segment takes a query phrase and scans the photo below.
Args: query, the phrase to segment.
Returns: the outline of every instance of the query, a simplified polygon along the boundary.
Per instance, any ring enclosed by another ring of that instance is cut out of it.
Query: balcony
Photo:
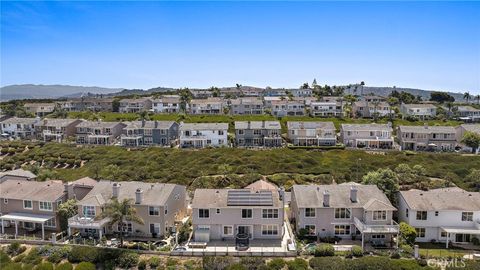
[[[74,228],[87,228],[100,229],[106,225],[110,220],[109,218],[89,217],[82,217],[78,215],[76,215],[68,219],[68,226]]]
[[[390,224],[380,225],[376,225],[378,224],[372,225],[366,224],[358,218],[354,217],[354,223],[358,230],[363,234],[363,233],[374,234],[383,234],[387,233],[398,234],[399,232],[399,224],[392,220]]]

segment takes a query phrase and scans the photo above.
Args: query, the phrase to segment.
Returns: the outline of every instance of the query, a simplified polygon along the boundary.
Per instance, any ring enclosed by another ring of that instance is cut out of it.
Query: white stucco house
[[[181,123],[179,128],[180,132],[180,147],[185,148],[202,148],[210,146],[215,147],[228,146],[228,139],[227,135],[228,127],[228,123]]]

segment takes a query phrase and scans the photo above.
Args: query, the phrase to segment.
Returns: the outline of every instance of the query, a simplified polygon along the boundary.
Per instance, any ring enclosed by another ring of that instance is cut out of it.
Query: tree
[[[469,103],[469,101],[472,97],[470,93],[469,92],[465,92],[463,96],[463,97],[466,101],[466,103]]]
[[[317,86],[318,86],[316,78],[315,77],[311,85],[314,90]]]
[[[477,99],[477,104],[479,104],[480,106],[480,94],[478,96],[477,94],[474,98],[476,101]]]
[[[184,88],[179,90],[180,102],[180,106],[182,111],[186,112],[187,106],[187,105],[191,100],[193,96],[193,95],[189,89],[188,88]]]
[[[71,199],[59,205],[58,211],[60,222],[60,226],[63,231],[66,231],[68,228],[68,219],[76,215],[77,213],[77,209],[76,200],[72,199]]]
[[[120,167],[114,164],[111,164],[107,166],[102,170],[102,174],[104,177],[106,179],[117,180],[121,173]]]
[[[119,112],[120,105],[120,101],[117,99],[116,99],[112,101],[112,111],[115,112]]]
[[[309,87],[309,86],[308,82],[307,82],[303,83],[303,85],[299,88],[302,89],[308,89]]]
[[[435,101],[441,103],[450,102],[454,102],[455,100],[455,98],[447,93],[445,92],[432,92],[431,94],[430,101]]]
[[[139,224],[144,224],[143,219],[138,215],[135,207],[133,207],[133,199],[124,199],[119,202],[117,198],[113,198],[110,202],[105,205],[105,209],[102,213],[102,218],[110,218],[109,226],[112,226],[116,224],[120,224],[120,241],[122,248],[123,246],[124,228],[125,224],[124,222],[128,221],[132,221]]]
[[[472,169],[470,173],[465,177],[465,182],[468,183],[473,188],[478,191],[480,188],[480,169]]]
[[[467,146],[472,148],[472,153],[475,153],[478,148],[479,148],[480,144],[480,134],[475,132],[467,131],[464,135],[461,141],[461,142]]]
[[[387,195],[391,202],[395,202],[395,193],[399,190],[398,177],[396,173],[390,169],[379,169],[376,171],[372,171],[363,176],[363,184],[370,184],[375,185]]]
[[[215,97],[219,97],[220,95],[220,89],[214,86],[213,86],[209,88],[210,89],[208,90],[212,92],[212,96]]]
[[[243,86],[242,85],[237,83],[236,86],[237,89],[239,89]]]
[[[409,245],[413,245],[417,236],[417,234],[415,228],[408,224],[404,222],[402,222],[398,225],[400,226],[400,231],[401,239],[406,242],[405,243]]]

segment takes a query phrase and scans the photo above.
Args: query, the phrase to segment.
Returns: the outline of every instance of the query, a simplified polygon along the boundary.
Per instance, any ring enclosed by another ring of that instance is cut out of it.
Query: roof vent
[[[135,193],[135,204],[141,204],[143,200],[143,190],[140,188],[138,188]]]

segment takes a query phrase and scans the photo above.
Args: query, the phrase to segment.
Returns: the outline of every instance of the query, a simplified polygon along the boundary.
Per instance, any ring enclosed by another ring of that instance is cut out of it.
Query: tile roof
[[[480,211],[480,192],[469,192],[456,187],[454,188],[443,188],[426,191],[418,190],[415,189],[407,191],[401,191],[399,195],[403,198],[410,209],[424,211],[453,210],[476,211]]]
[[[478,133],[480,133],[480,124],[462,124],[461,127],[465,129],[467,131]]]
[[[375,131],[379,130],[386,131],[393,131],[392,127],[386,124],[342,124],[341,127],[342,130],[347,131]]]
[[[95,121],[83,121],[83,122],[77,125],[77,127],[89,127],[108,128],[112,128],[116,126],[116,125],[123,124],[120,122],[113,122]]]
[[[65,127],[79,120],[77,119],[54,119],[44,118],[36,123],[35,125],[38,126],[48,126],[61,127]]]
[[[403,104],[400,106],[403,106],[408,109],[415,108],[436,108],[436,106],[432,104]]]
[[[145,121],[144,124],[140,121],[132,121],[130,122],[124,122],[126,125],[125,129],[139,129],[143,128],[156,129],[168,129],[172,126],[176,123],[173,121]]]
[[[228,130],[228,123],[181,123],[180,126],[180,130]]]
[[[363,208],[369,210],[375,209],[380,210],[397,210],[390,202],[384,193],[374,185],[341,184],[339,185],[295,185],[292,187],[298,207],[302,208],[309,207],[320,208],[324,207],[324,192],[327,191],[330,195],[330,202],[329,207]],[[357,188],[357,202],[352,202],[350,196],[352,187]]]
[[[108,202],[112,197],[114,183],[118,183],[120,186],[118,200],[129,199],[135,200],[136,190],[140,188],[143,192],[143,198],[142,205],[164,205],[170,195],[178,185],[174,184],[138,182],[136,181],[120,182],[116,182],[104,180],[100,180],[93,188],[83,199],[78,202],[79,205],[89,205],[100,206]]]
[[[1,122],[1,123],[10,124],[25,124],[29,125],[34,124],[39,121],[40,121],[40,118],[26,118],[10,117],[12,118],[8,118],[2,121]]]
[[[252,183],[245,187],[245,189],[260,190],[268,190],[277,191],[278,189],[278,187],[274,184],[261,179]]]
[[[84,177],[77,180],[70,182],[69,183],[69,184],[73,184],[75,186],[83,186],[94,187],[98,182],[98,181],[89,177]]]
[[[62,181],[54,180],[42,181],[44,182],[34,181],[10,180],[6,180],[0,184],[0,197],[3,198],[23,200],[25,199],[29,200],[40,201],[49,201],[53,202],[64,196],[64,191],[65,189]]]
[[[399,126],[398,129],[402,132],[423,133],[455,133],[456,131],[454,127],[450,126]]]
[[[290,121],[288,122],[287,123],[287,128],[288,130],[295,129],[324,129],[335,130],[335,126],[334,126],[333,122],[309,121]]]
[[[15,176],[29,178],[36,178],[37,176],[31,172],[26,170],[20,169],[15,169],[17,170],[13,170],[2,172],[0,172],[0,178],[4,176]]]

